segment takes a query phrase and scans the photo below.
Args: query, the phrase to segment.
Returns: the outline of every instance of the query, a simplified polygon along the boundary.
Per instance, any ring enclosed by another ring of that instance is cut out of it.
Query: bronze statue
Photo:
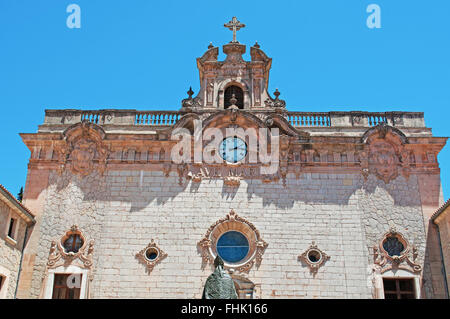
[[[237,294],[235,289],[234,282],[230,275],[224,270],[224,262],[218,255],[214,261],[215,270],[207,279],[204,288],[202,299],[237,299]]]

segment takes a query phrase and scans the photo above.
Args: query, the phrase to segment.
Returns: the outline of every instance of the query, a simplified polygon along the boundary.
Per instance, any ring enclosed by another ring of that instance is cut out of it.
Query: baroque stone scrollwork
[[[93,260],[92,260],[94,248],[94,240],[86,241],[81,231],[77,225],[73,225],[59,241],[53,240],[51,244],[47,265],[48,269],[56,268],[62,265],[75,265],[81,268],[91,269],[93,265]]]
[[[405,145],[407,142],[406,137],[399,130],[389,126],[382,122],[381,124],[368,130],[364,135],[362,140],[366,145],[365,149],[359,153],[362,174],[366,179],[369,174],[373,174],[383,181],[387,184],[401,174],[408,179],[410,172],[410,153]]]
[[[151,272],[155,266],[168,256],[155,242],[154,239],[151,239],[151,242],[143,249],[136,254],[136,258],[142,263],[146,266],[147,270],[148,273],[152,273]]]
[[[275,99],[270,98],[270,97],[265,100],[265,104],[267,107],[280,108],[285,108],[286,106],[286,102],[283,100],[278,98],[281,93],[280,93],[277,88],[276,90],[273,94],[275,95]]]
[[[60,174],[65,168],[68,163],[72,173],[82,176],[87,176],[96,168],[102,175],[106,167],[106,161],[109,154],[109,150],[103,142],[105,134],[102,128],[90,122],[84,121],[69,127],[63,134],[65,143],[55,149],[59,154]]]
[[[187,99],[183,99],[182,102],[182,110],[189,112],[190,112],[192,108],[202,107],[202,102],[200,98],[198,97],[192,98],[192,96],[194,93],[192,90],[191,86],[188,92],[187,90],[188,97]]]
[[[198,242],[198,246],[202,259],[203,268],[208,264],[213,264],[214,259],[218,254],[216,246],[219,237],[228,231],[235,231],[239,232],[246,237],[249,243],[249,250],[246,257],[241,261],[237,263],[229,263],[225,261],[225,268],[232,272],[236,272],[248,273],[253,266],[259,267],[261,263],[264,252],[268,245],[268,243],[263,240],[259,232],[254,225],[244,218],[237,215],[233,209],[224,218],[220,219],[210,226],[203,238]]]
[[[415,273],[421,272],[422,268],[416,261],[418,256],[418,252],[415,246],[410,245],[401,233],[397,232],[395,228],[391,228],[383,237],[379,242],[379,244],[373,247],[374,263],[379,269],[381,274],[389,270],[402,269]]]
[[[312,243],[307,250],[297,257],[301,261],[309,267],[311,272],[315,275],[318,271],[318,270],[326,261],[330,259],[330,255],[329,257],[325,252],[318,248],[314,241]]]

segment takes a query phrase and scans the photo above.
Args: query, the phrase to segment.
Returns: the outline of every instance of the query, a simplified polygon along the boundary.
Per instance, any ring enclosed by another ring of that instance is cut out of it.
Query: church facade
[[[219,48],[211,45],[197,61],[201,87],[197,95],[190,89],[179,111],[95,110],[45,110],[45,120],[36,133],[22,133],[21,137],[31,153],[23,202],[37,217],[24,251],[17,298],[201,298],[204,284],[213,269],[213,261],[219,254],[233,279],[239,298],[446,298],[437,232],[430,224],[430,218],[443,202],[437,157],[447,138],[433,136],[425,125],[423,112],[290,112],[277,89],[272,96],[268,91],[271,60],[257,43],[249,48],[251,61],[242,59],[247,47],[236,40],[235,31],[244,26],[234,19],[226,26],[234,29],[234,40],[222,46],[227,59],[218,61]]]

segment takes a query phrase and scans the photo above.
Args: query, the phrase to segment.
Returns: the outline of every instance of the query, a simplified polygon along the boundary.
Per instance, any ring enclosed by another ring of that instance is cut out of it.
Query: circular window
[[[145,253],[146,258],[151,261],[153,261],[158,257],[159,253],[159,252],[156,248],[152,247],[148,249],[147,249]]]
[[[311,263],[316,263],[320,261],[321,259],[321,253],[319,251],[315,250],[310,250],[307,255],[308,259]]]
[[[383,247],[384,249],[391,257],[396,256],[400,256],[402,252],[403,252],[405,248],[402,242],[395,236],[388,236],[383,243]]]
[[[225,233],[221,236],[217,242],[217,252],[222,259],[226,262],[232,263],[236,263],[243,260],[247,255],[249,251],[249,244],[248,240],[242,233],[235,231],[230,231]]]
[[[72,252],[73,253],[77,253],[84,243],[84,241],[80,235],[78,234],[71,234],[64,240],[63,245],[65,252],[68,253]]]

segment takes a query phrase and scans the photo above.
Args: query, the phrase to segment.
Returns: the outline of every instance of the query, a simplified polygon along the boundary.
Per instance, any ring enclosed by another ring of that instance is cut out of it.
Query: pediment
[[[249,112],[235,109],[222,110],[224,111],[215,112],[206,117],[202,121],[202,117],[194,113],[189,113],[182,117],[172,129],[179,128],[186,128],[192,133],[194,130],[194,120],[201,121],[202,129],[203,131],[209,128],[226,128],[231,126],[246,129],[252,128],[256,130],[263,128],[271,130],[272,129],[278,129],[280,135],[285,135],[293,137],[298,137],[304,139],[309,139],[309,133],[295,129],[281,114],[266,114],[262,113],[257,115]]]

